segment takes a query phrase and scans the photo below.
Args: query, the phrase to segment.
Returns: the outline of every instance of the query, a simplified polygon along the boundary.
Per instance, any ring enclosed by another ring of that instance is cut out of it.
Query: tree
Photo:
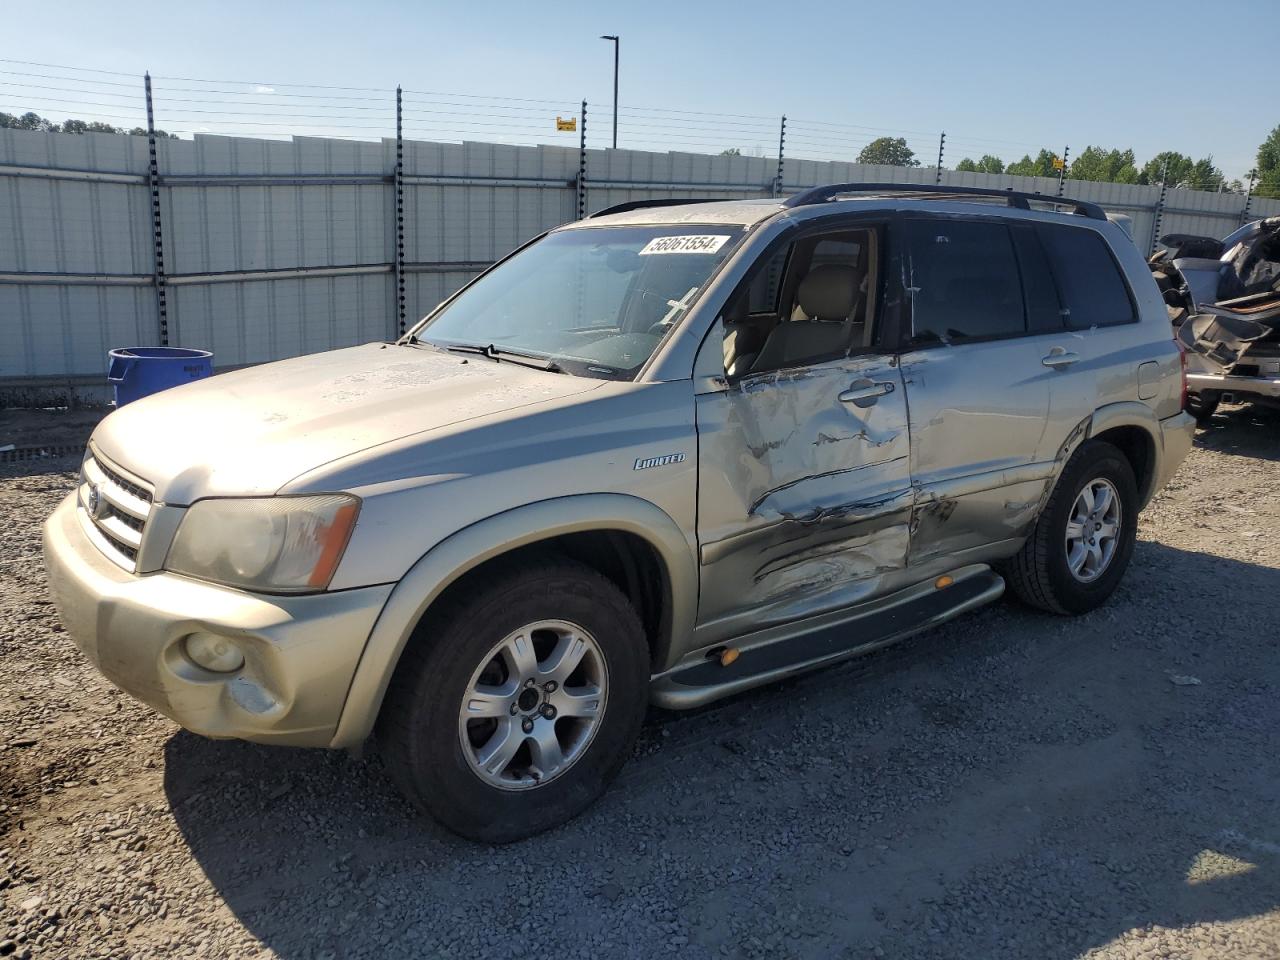
[[[106,133],[124,135],[147,136],[147,129],[140,127],[127,130],[104,122],[70,119],[61,124],[55,123],[32,112],[17,116],[11,114],[0,112],[0,128],[6,128],[48,132],[59,132],[71,134],[98,133]],[[155,132],[158,139],[179,139],[178,135],[157,129]]]
[[[740,149],[735,147],[736,148],[729,148],[721,151],[720,155],[722,156],[737,157],[742,155]]]
[[[1028,155],[1008,165],[1004,172],[1011,175],[1022,176],[1057,177],[1058,172],[1053,166],[1056,155],[1052,151],[1042,148],[1034,160]]]
[[[1190,175],[1185,185],[1189,189],[1212,191],[1218,191],[1226,179],[1221,169],[1214,167],[1212,154],[1195,162]],[[1185,186],[1180,182],[1179,186]]]
[[[51,123],[33,112],[28,112],[20,116],[0,112],[0,127],[37,131],[45,131],[57,129],[57,125]]]
[[[122,128],[118,128],[106,123],[97,121],[67,120],[60,127],[60,132],[72,134],[95,133],[108,133],[123,134],[128,132]],[[145,130],[138,128],[143,135],[147,134]]]
[[[1140,171],[1137,183],[1158,184],[1163,181],[1170,186],[1198,190],[1217,190],[1224,180],[1223,172],[1213,165],[1212,156],[1196,160],[1175,151],[1163,151],[1147,162]]]
[[[919,166],[919,161],[915,159],[914,153],[908,146],[905,138],[894,138],[885,136],[874,140],[861,150],[857,158],[856,163],[910,167]]]
[[[1139,174],[1135,165],[1133,149],[1122,150],[1091,146],[1087,146],[1071,164],[1068,175],[1071,179],[1100,182],[1137,183]]]
[[[1192,158],[1175,151],[1162,151],[1149,160],[1141,169],[1138,182],[1144,184],[1159,184],[1163,181],[1174,186],[1188,177],[1194,164]]]
[[[1277,125],[1258,149],[1256,170],[1258,181],[1253,193],[1259,196],[1280,198],[1280,125]]]
[[[991,174],[1000,174],[1005,172],[1004,162],[999,158],[988,154],[975,161],[969,158],[962,159],[955,169],[959,172],[973,172]]]
[[[978,163],[979,168],[982,172],[990,174],[1002,174],[1005,170],[1005,165],[1002,159],[993,155],[987,155],[982,156]]]

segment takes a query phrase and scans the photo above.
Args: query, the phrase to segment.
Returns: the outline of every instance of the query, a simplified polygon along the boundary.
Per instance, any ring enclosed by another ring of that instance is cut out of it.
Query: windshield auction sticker
[[[727,235],[681,235],[654,238],[638,253],[642,255],[677,254],[714,254],[731,238]]]

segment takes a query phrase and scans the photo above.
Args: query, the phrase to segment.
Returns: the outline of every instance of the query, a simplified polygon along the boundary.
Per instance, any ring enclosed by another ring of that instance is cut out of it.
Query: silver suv
[[[974,189],[842,183],[779,200],[624,204],[534,239],[447,300],[403,338],[240,370],[135,402],[106,418],[90,440],[79,487],[46,522],[48,578],[67,631],[110,681],[196,733],[271,743],[352,748],[375,736],[390,773],[410,798],[457,833],[485,841],[510,841],[563,822],[594,801],[630,753],[649,703],[684,709],[868,651],[1012,592],[1042,610],[1075,615],[1100,605],[1118,585],[1133,552],[1137,515],[1189,451],[1194,421],[1183,410],[1183,371],[1158,288],[1133,242],[1092,203]]]

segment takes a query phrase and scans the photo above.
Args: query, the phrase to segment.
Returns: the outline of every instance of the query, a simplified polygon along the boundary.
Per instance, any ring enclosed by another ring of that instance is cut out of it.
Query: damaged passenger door
[[[891,352],[882,350],[887,278],[883,225],[849,225],[775,243],[735,292],[702,349],[723,353],[725,375],[702,382],[696,406],[699,449],[698,530],[701,583],[698,630],[704,644],[849,605],[882,592],[886,576],[905,568],[911,504],[906,403],[899,368]]]

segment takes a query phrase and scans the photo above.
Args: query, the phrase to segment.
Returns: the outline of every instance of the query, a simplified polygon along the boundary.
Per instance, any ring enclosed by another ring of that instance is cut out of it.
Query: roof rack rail
[[[689,204],[721,202],[726,198],[690,198],[686,199],[672,198],[661,198],[629,201],[610,206],[588,215],[587,219],[639,209]]]
[[[877,183],[860,182],[832,184],[809,188],[786,199],[782,206],[790,208],[827,202],[851,193],[913,193],[931,197],[948,198],[974,196],[1004,199],[1011,208],[1030,209],[1029,202],[1035,202],[1071,206],[1073,213],[1097,220],[1106,220],[1107,216],[1102,207],[1094,203],[1065,197],[994,188],[898,183]]]

